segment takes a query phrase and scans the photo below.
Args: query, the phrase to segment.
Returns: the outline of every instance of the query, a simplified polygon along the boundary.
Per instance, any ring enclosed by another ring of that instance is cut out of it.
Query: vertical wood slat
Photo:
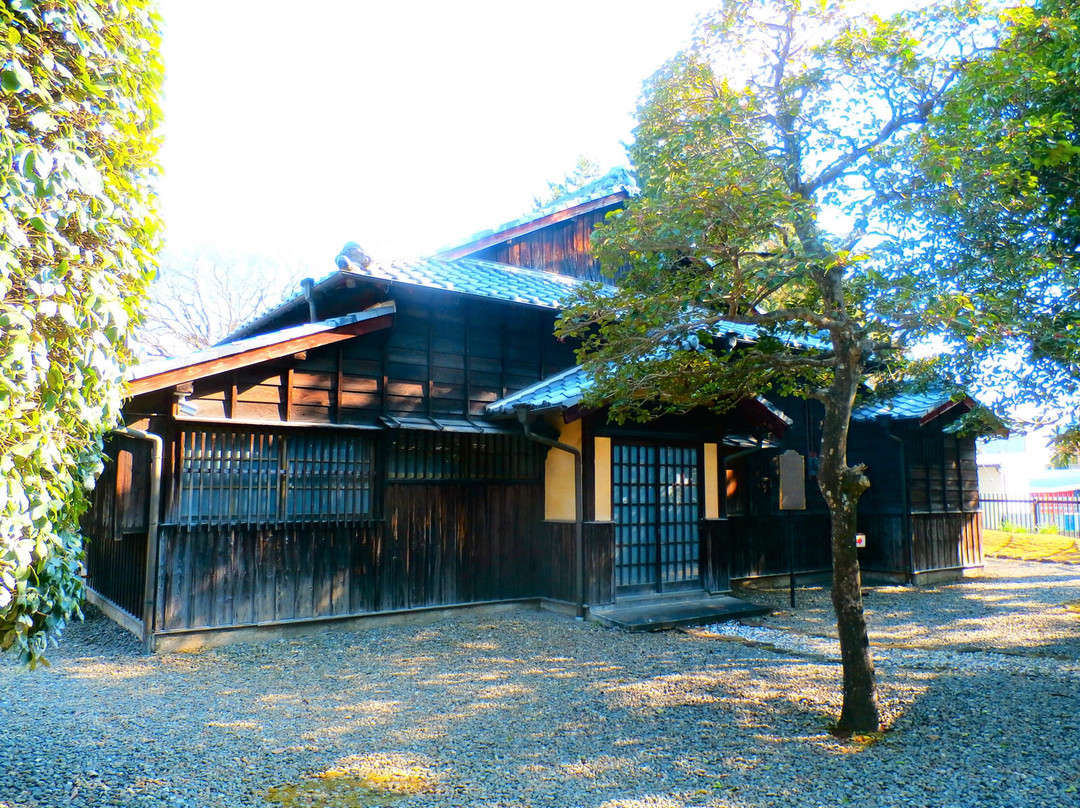
[[[374,441],[367,436],[318,434],[305,432],[293,434],[233,431],[183,430],[178,439],[180,461],[175,483],[176,494],[169,506],[170,520],[182,522],[190,528],[198,524],[278,524],[294,519],[322,518],[348,520],[368,516],[371,500]]]
[[[534,558],[542,518],[543,498],[540,483],[507,483],[488,487],[458,483],[417,483],[388,486],[385,522],[307,523],[261,527],[254,525],[163,525],[163,543],[167,557],[166,591],[180,593],[180,600],[169,598],[162,629],[174,630],[325,617],[544,595],[545,583]]]

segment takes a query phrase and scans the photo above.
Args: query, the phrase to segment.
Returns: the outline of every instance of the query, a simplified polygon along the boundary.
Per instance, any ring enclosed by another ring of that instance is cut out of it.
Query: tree
[[[909,361],[903,351],[913,338],[950,330],[949,314],[967,313],[973,304],[952,284],[933,289],[906,258],[906,243],[866,232],[889,226],[920,172],[903,161],[966,67],[993,43],[997,28],[968,4],[945,5],[886,18],[848,16],[838,2],[728,2],[705,20],[696,44],[664,65],[645,85],[630,155],[642,192],[594,233],[593,244],[605,267],[621,271],[619,291],[590,288],[563,315],[559,333],[581,339],[580,359],[595,379],[591,400],[609,404],[614,418],[643,418],[704,404],[721,410],[747,395],[771,391],[812,397],[824,406],[818,482],[831,515],[832,588],[843,666],[843,705],[837,728],[862,732],[880,728],[874,670],[863,611],[855,534],[856,507],[870,483],[865,467],[848,465],[847,444],[851,412],[869,377],[885,382],[930,363]],[[755,346],[729,351],[724,338],[727,323],[750,324],[760,332]],[[986,296],[978,313],[999,322],[1007,318],[1009,301]]]
[[[903,194],[887,209],[892,230],[898,234],[892,267],[896,276],[917,275],[929,284],[950,289],[949,299],[939,300],[922,326],[944,339],[942,363],[952,375],[978,381],[984,370],[1006,371],[1011,377],[1006,393],[1015,402],[1023,399],[1040,404],[1044,418],[1076,417],[1075,398],[1080,371],[1080,129],[1080,97],[1076,92],[1080,46],[1080,9],[1066,0],[1046,0],[1034,7],[1013,8],[1001,21],[1000,44],[966,66],[925,129],[899,144],[890,158],[897,164],[917,166]],[[901,296],[882,307],[903,311],[924,295],[919,291],[911,301]],[[1047,412],[1057,399],[1068,409]],[[952,323],[949,329],[940,328],[945,318]]]
[[[264,313],[295,290],[303,273],[285,262],[252,255],[232,255],[207,247],[195,247],[184,250],[165,249],[161,257],[161,266],[150,288],[144,315],[132,341],[136,352],[145,357],[163,357],[179,355],[215,345],[245,323]]]
[[[548,181],[547,193],[535,195],[533,199],[533,205],[534,211],[542,208],[598,179],[603,175],[599,165],[584,154],[578,157],[572,170],[566,173],[561,181]]]
[[[48,3],[14,0],[0,6],[0,172],[3,176],[0,213],[0,581],[0,648],[17,650],[28,662],[38,661],[49,636],[58,633],[81,602],[79,516],[101,465],[101,434],[118,419],[123,367],[129,357],[124,339],[153,266],[159,226],[152,189],[161,75],[157,21],[148,0],[54,0]]]

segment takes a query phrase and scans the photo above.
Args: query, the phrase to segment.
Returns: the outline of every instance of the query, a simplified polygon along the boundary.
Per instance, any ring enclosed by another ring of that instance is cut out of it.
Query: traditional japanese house
[[[754,608],[730,595],[734,581],[788,574],[792,560],[783,537],[795,528],[795,571],[806,577],[829,569],[828,518],[813,481],[818,416],[807,403],[746,399],[724,414],[700,410],[643,424],[617,426],[580,403],[588,381],[575,363],[572,347],[552,336],[561,301],[583,280],[601,277],[588,251],[588,233],[602,215],[624,203],[632,189],[625,175],[613,175],[523,220],[513,222],[426,260],[373,265],[352,245],[338,257],[338,269],[214,348],[135,369],[125,410],[127,427],[109,437],[108,462],[86,521],[88,587],[94,600],[156,649],[250,637],[251,632],[297,630],[462,606],[535,603],[620,624],[655,626],[744,615]],[[905,582],[981,564],[973,443],[941,429],[969,404],[921,396],[858,411],[853,431],[851,456],[867,458],[875,482],[860,511],[867,538],[863,559],[867,574]],[[807,456],[807,510],[778,511],[774,458],[790,447]]]

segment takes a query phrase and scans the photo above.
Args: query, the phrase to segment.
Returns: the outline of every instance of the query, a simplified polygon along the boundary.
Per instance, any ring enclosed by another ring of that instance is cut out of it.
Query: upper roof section
[[[884,400],[871,402],[857,406],[852,413],[852,421],[872,421],[882,417],[900,420],[918,420],[921,426],[939,417],[958,408],[960,413],[968,412],[976,406],[974,400],[968,397],[955,399],[941,389],[922,392],[904,392]]]
[[[636,182],[625,168],[615,168],[602,177],[523,216],[490,229],[475,233],[463,242],[440,250],[434,257],[444,259],[455,259],[475,254],[499,244],[511,241],[548,227],[591,212],[618,205],[639,191]]]
[[[561,302],[571,294],[581,281],[551,273],[472,258],[445,260],[431,258],[407,262],[397,262],[387,265],[370,265],[364,268],[349,266],[345,271],[353,275],[499,300],[554,309],[560,308]]]
[[[555,310],[580,284],[581,280],[551,273],[471,258],[449,261],[432,258],[361,266],[353,263],[344,252],[337,260],[340,269],[313,284],[310,294],[317,311],[366,308],[384,297],[389,286],[395,284],[424,288]],[[231,341],[297,324],[309,318],[308,293],[301,292],[270,311],[242,326],[227,339]]]

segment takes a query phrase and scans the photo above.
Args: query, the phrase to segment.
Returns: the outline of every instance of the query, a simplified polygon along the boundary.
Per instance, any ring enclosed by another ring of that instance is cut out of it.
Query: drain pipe
[[[914,538],[912,534],[911,515],[908,486],[908,473],[904,440],[890,431],[888,416],[878,416],[877,420],[887,438],[897,443],[900,456],[900,488],[902,507],[902,519],[909,575],[909,583],[915,584],[915,565]]]
[[[144,580],[143,633],[142,640],[146,654],[154,651],[153,635],[153,625],[156,595],[158,556],[159,518],[163,456],[163,441],[160,436],[130,427],[117,429],[115,433],[151,443],[151,473],[147,535],[146,567]]]
[[[313,278],[305,278],[299,281],[309,308],[309,322],[313,323],[317,322],[317,316],[313,290],[315,282]]]
[[[525,437],[533,441],[571,454],[574,459],[575,497],[575,586],[577,597],[577,617],[581,619],[585,618],[585,592],[584,573],[585,559],[583,533],[583,486],[582,453],[577,447],[535,434],[530,428],[528,408],[524,406],[516,406],[514,411],[523,429]]]

